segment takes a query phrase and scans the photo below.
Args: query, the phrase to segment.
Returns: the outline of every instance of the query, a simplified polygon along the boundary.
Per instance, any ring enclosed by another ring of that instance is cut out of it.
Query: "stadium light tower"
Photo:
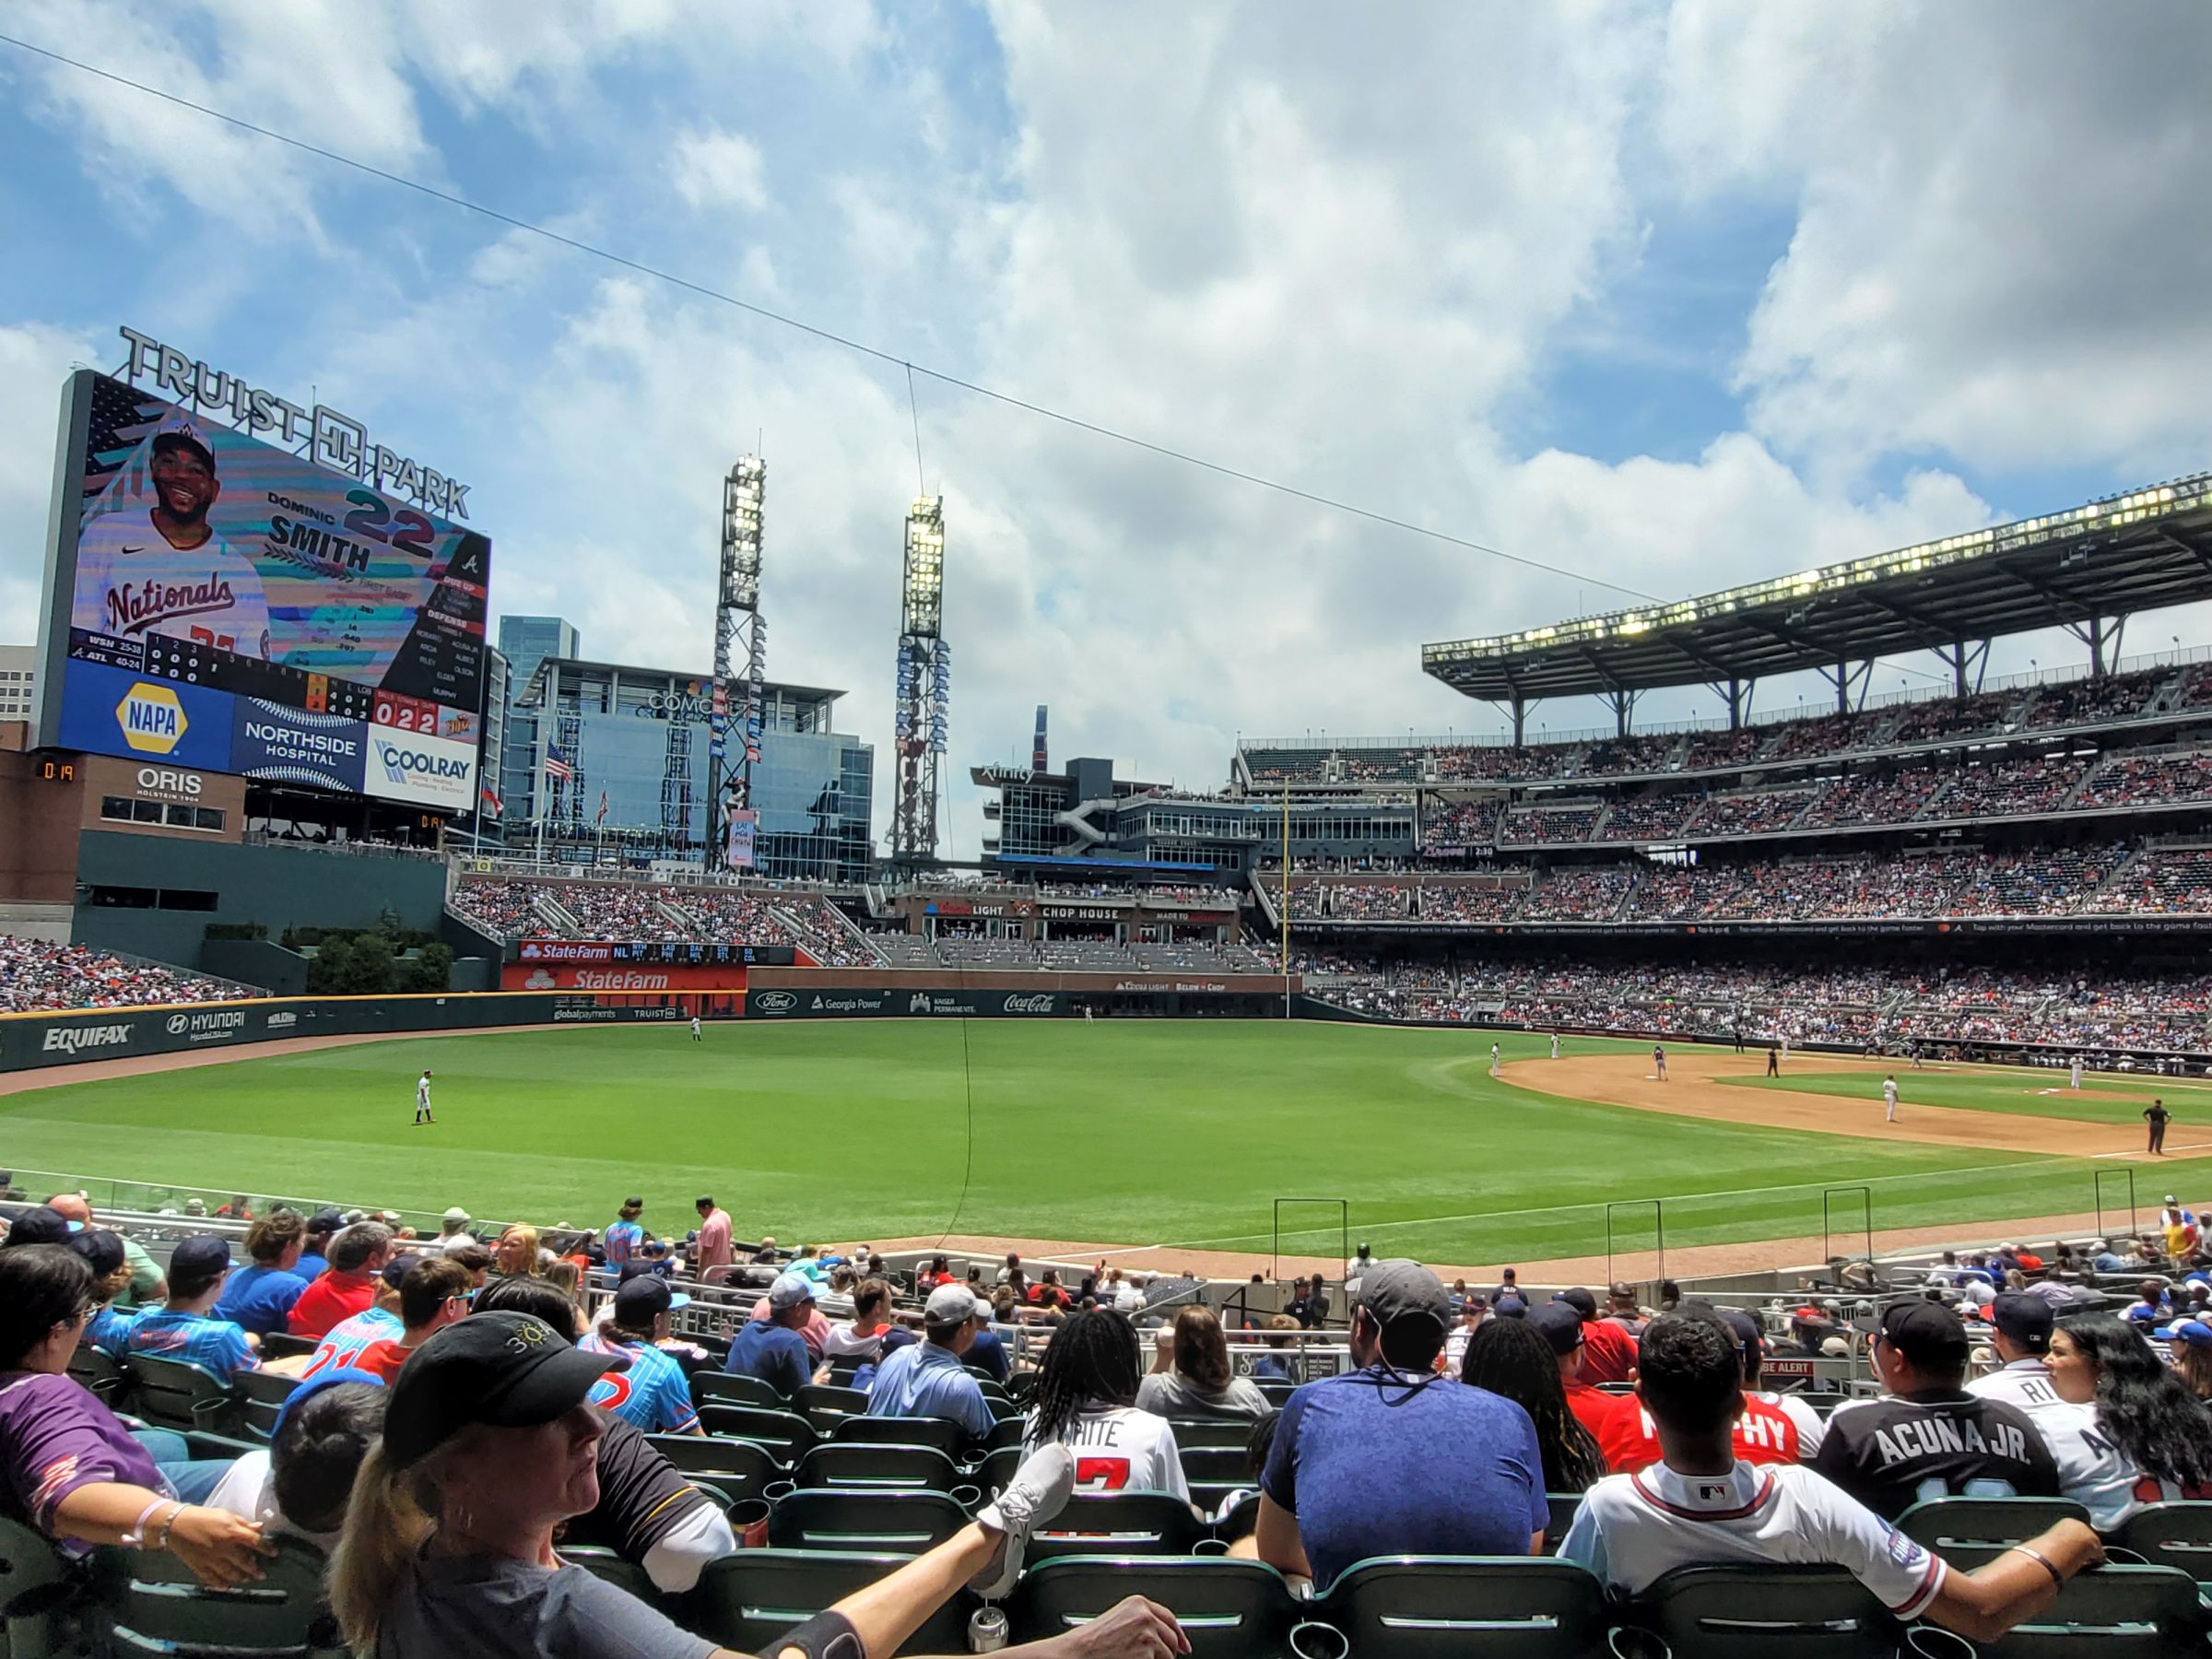
[[[750,867],[753,862],[752,828],[757,819],[750,792],[753,767],[759,759],[765,662],[765,627],[759,607],[762,556],[765,462],[755,455],[741,456],[725,477],[719,582],[716,606],[708,794],[707,862],[710,867]],[[742,698],[741,741],[734,760],[728,752],[729,714]],[[735,651],[742,642],[747,665],[742,691],[733,685]]]
[[[937,855],[939,762],[947,748],[950,688],[949,650],[940,632],[944,556],[943,498],[918,497],[906,520],[902,581],[901,629],[898,645],[894,710],[895,797],[890,846],[895,861],[910,864],[932,861]]]

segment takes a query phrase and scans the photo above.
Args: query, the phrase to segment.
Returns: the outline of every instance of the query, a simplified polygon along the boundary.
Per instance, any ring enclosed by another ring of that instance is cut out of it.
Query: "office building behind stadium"
[[[510,848],[520,853],[543,848],[566,861],[647,866],[656,862],[700,863],[709,828],[708,785],[712,677],[705,675],[547,655],[512,691],[500,762],[502,818]],[[760,816],[756,840],[756,870],[769,878],[858,884],[871,876],[873,746],[831,728],[840,691],[766,682],[760,760],[752,768],[752,805]],[[742,760],[741,737],[732,723],[730,763]]]

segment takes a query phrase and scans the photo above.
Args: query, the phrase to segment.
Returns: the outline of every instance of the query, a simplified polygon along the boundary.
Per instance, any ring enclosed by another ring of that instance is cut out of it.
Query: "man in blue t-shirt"
[[[1368,1557],[1390,1555],[1516,1555],[1535,1553],[1549,1518],[1540,1452],[1530,1416],[1516,1403],[1430,1371],[1450,1324],[1448,1297],[1438,1277],[1418,1264],[1400,1259],[1378,1262],[1364,1274],[1353,1315],[1349,1347],[1359,1371],[1300,1386],[1285,1406],[1262,1477],[1256,1539],[1258,1558],[1285,1572],[1308,1576],[1322,1593],[1346,1568]]]
[[[751,1321],[739,1329],[731,1345],[724,1369],[731,1373],[760,1378],[788,1399],[814,1379],[814,1364],[800,1331],[807,1324],[817,1296],[816,1286],[803,1275],[785,1272],[775,1280],[768,1294],[769,1312],[767,1319]]]
[[[196,1235],[180,1241],[172,1253],[168,1272],[171,1297],[164,1307],[144,1311],[134,1320],[124,1342],[125,1353],[185,1363],[226,1382],[236,1373],[258,1369],[259,1361],[251,1344],[238,1324],[211,1316],[230,1266],[229,1241],[214,1235]]]
[[[232,1272],[214,1310],[216,1317],[235,1323],[243,1330],[257,1335],[286,1332],[289,1310],[308,1286],[308,1279],[296,1271],[305,1245],[305,1220],[295,1211],[280,1207],[253,1223],[244,1242],[253,1265]]]
[[[672,1311],[688,1304],[688,1297],[672,1292],[666,1281],[646,1273],[622,1283],[615,1294],[612,1319],[603,1332],[589,1333],[577,1341],[580,1348],[610,1356],[628,1356],[629,1366],[610,1370],[591,1391],[587,1403],[622,1417],[644,1432],[700,1433],[700,1418],[693,1405],[688,1380],[677,1359],[655,1344],[670,1335]]]

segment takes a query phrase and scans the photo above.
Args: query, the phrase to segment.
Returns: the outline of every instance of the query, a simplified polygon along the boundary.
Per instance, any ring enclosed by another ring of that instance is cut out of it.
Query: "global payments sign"
[[[364,777],[365,793],[375,797],[422,806],[455,813],[466,813],[474,808],[477,751],[475,743],[370,725]]]

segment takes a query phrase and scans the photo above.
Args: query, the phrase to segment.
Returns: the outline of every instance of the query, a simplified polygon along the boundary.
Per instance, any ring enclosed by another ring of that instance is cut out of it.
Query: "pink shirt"
[[[697,1243],[698,1263],[700,1270],[732,1265],[732,1219],[725,1211],[715,1207],[701,1224]]]

